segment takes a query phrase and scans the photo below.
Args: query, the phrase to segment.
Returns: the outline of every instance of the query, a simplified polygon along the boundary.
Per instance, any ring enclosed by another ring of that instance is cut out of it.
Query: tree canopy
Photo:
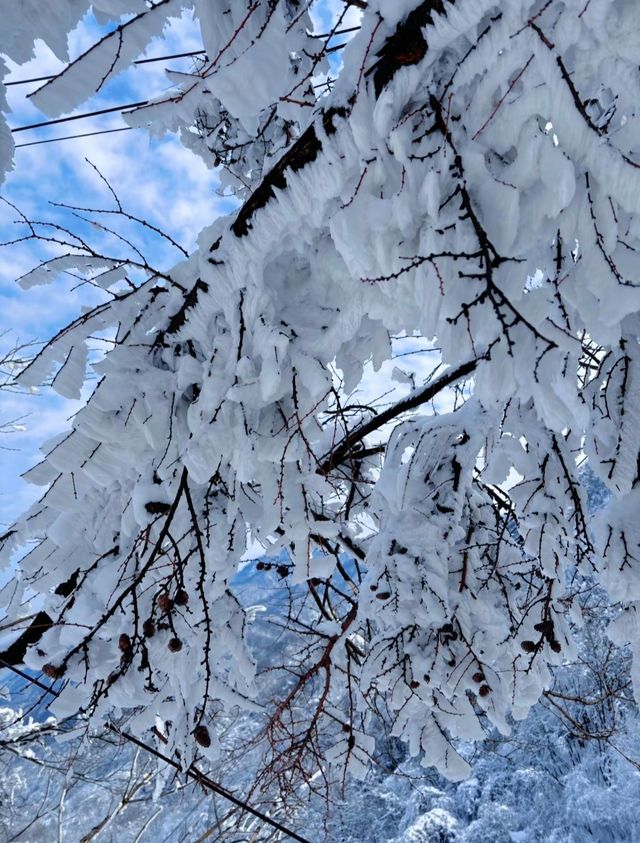
[[[64,0],[46,20],[33,2],[9,7],[0,49],[19,60],[27,55],[25,32],[64,53],[67,33],[88,7],[119,24],[32,96],[39,108],[52,117],[71,110],[139,56],[172,16],[193,8],[206,52],[188,74],[171,74],[172,92],[132,110],[126,120],[155,132],[178,131],[185,145],[223,171],[240,204],[230,216],[204,221],[196,252],[165,271],[134,258],[101,254],[69,232],[44,233],[26,220],[25,240],[49,238],[57,253],[19,280],[25,289],[72,268],[105,289],[105,299],[54,336],[18,377],[26,387],[52,376],[54,390],[77,397],[86,375],[88,336],[110,330],[114,346],[95,367],[100,379],[90,399],[28,479],[47,488],[42,498],[1,538],[6,565],[20,551],[19,572],[0,595],[10,616],[29,598],[42,614],[0,657],[44,672],[61,692],[54,708],[61,715],[87,710],[99,719],[127,712],[129,731],[179,755],[182,765],[224,753],[220,725],[235,706],[253,714],[247,744],[257,756],[257,787],[291,791],[364,774],[373,760],[380,721],[415,754],[453,780],[468,775],[463,742],[482,739],[489,724],[508,734],[512,718],[523,719],[549,683],[551,669],[573,655],[580,577],[601,585],[622,607],[608,635],[637,649],[640,547],[640,280],[638,273],[640,163],[638,116],[640,13],[633,0],[425,0],[341,2],[330,33],[316,33],[305,0]],[[281,593],[282,646],[265,653],[251,640],[256,608],[243,604],[236,586],[249,564],[267,572]],[[582,468],[586,461],[612,497],[589,524]],[[397,367],[405,350],[420,359],[413,371]],[[348,28],[338,63],[331,38]],[[397,392],[385,398],[391,369]]]

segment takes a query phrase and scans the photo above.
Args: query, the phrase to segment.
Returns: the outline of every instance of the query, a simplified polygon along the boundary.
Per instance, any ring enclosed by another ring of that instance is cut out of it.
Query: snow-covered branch
[[[305,2],[196,2],[207,57],[167,95],[129,116],[156,131],[181,130],[184,142],[226,167],[240,185],[241,208],[203,228],[196,252],[168,272],[155,270],[136,249],[116,261],[67,230],[29,221],[25,240],[40,239],[63,252],[22,279],[26,285],[72,267],[124,284],[128,269],[143,272],[145,282],[123,288],[55,336],[20,377],[31,384],[57,369],[53,385],[70,395],[85,377],[84,341],[96,327],[114,326],[113,348],[96,367],[101,380],[71,428],[27,476],[47,491],[6,537],[4,555],[31,544],[21,563],[21,583],[4,602],[15,613],[24,593],[40,594],[50,626],[24,650],[25,664],[68,682],[56,704],[62,713],[82,708],[103,719],[114,709],[127,710],[134,735],[158,732],[186,769],[198,754],[214,760],[226,711],[238,705],[254,719],[247,745],[259,758],[255,794],[279,787],[284,799],[365,773],[376,753],[372,724],[382,719],[411,752],[453,779],[468,773],[463,741],[481,739],[492,724],[505,735],[550,685],[553,668],[574,655],[568,576],[595,576],[625,608],[610,633],[637,648],[639,436],[638,390],[640,191],[635,40],[637,10],[632,2],[540,3],[470,0],[358,4],[358,24],[328,93],[319,75],[327,73],[332,37],[319,49]],[[242,601],[238,584],[249,569],[276,569],[284,598],[276,616],[288,648],[266,663],[251,645],[252,610]],[[143,21],[186,5],[176,1],[140,12],[78,61],[88,92],[137,53],[123,35],[140,25],[139,50],[153,29]],[[370,397],[383,392],[397,337],[437,343],[445,370],[430,381],[420,367],[399,379],[421,385],[381,406]],[[591,532],[578,464],[585,457],[615,497]],[[63,74],[50,86],[75,101]],[[348,26],[346,3],[331,32]]]

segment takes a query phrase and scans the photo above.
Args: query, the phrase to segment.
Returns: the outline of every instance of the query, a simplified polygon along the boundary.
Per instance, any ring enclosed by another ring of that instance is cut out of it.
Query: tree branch
[[[371,433],[398,416],[415,408],[430,400],[442,390],[470,374],[475,370],[480,358],[475,358],[447,371],[440,377],[385,410],[354,429],[337,444],[323,459],[318,470],[320,474],[326,474],[343,461],[355,445]]]

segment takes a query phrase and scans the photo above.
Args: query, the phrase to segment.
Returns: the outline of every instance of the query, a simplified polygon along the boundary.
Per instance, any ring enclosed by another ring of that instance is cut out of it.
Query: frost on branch
[[[293,792],[362,771],[377,755],[371,736],[378,716],[427,764],[456,779],[467,774],[464,742],[481,737],[489,722],[508,732],[511,717],[523,717],[549,682],[549,666],[571,656],[569,574],[597,575],[633,620],[637,614],[638,356],[640,174],[635,2],[387,2],[371,0],[347,49],[335,89],[317,102],[306,83],[323,67],[302,43],[308,24],[304,3],[207,4],[198,4],[208,59],[173,95],[139,113],[158,127],[186,127],[206,111],[205,145],[252,189],[240,211],[203,229],[197,252],[168,274],[150,270],[139,288],[116,286],[95,317],[116,329],[114,348],[99,365],[100,383],[67,437],[55,444],[30,477],[49,489],[5,538],[6,551],[32,543],[21,564],[21,591],[7,590],[5,602],[17,605],[23,594],[42,594],[51,624],[24,659],[69,680],[57,704],[61,710],[130,711],[129,729],[143,735],[161,719],[163,739],[188,765],[198,751],[213,756],[219,745],[195,740],[201,726],[216,734],[224,706],[244,705],[256,712],[252,746],[260,758],[256,787]],[[250,645],[250,621],[235,590],[242,556],[252,552],[276,567],[288,607],[278,619],[289,648],[257,671]],[[386,389],[375,377],[395,353],[398,336],[433,341],[441,350],[442,368],[382,405],[367,398]],[[591,537],[577,467],[585,455],[615,496]],[[37,371],[82,367],[65,353],[88,335],[82,318],[36,357]],[[294,130],[283,130],[292,74],[302,73]],[[637,622],[613,629],[618,640],[637,639]],[[247,67],[260,81],[245,87]]]
[[[2,27],[0,31],[0,56],[6,56],[20,65],[34,57],[34,42],[41,39],[60,61],[69,61],[68,35],[79,23],[90,8],[100,23],[105,23],[122,15],[146,10],[144,0],[64,0],[51,4],[44,15],[41,0],[20,0],[20,2],[8,2],[2,4]],[[3,115],[9,111],[5,98],[5,88],[3,80],[7,70],[5,63],[0,57],[0,185],[8,172],[12,168],[13,140]],[[97,65],[93,63],[87,77],[91,85],[80,94],[82,99],[92,94]],[[74,106],[72,99],[74,91],[69,91],[69,95],[59,102],[60,110],[71,110]],[[139,53],[146,45],[149,39],[140,46]],[[116,70],[115,64],[109,69],[109,73]],[[137,56],[131,54],[129,62]]]
[[[70,111],[102,88],[107,79],[127,68],[145,49],[153,38],[161,34],[169,18],[179,16],[184,5],[183,0],[159,0],[148,6],[138,0],[124,0],[124,2],[112,3],[91,2],[93,9],[99,18],[101,9],[120,8],[114,13],[118,16],[126,12],[138,12],[104,36],[57,75],[30,96],[34,104],[47,115],[54,116]]]

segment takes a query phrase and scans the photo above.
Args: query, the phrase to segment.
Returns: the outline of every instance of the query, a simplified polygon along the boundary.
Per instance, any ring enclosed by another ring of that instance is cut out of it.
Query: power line
[[[322,38],[329,39],[334,37],[338,35],[359,31],[361,27],[359,25],[350,27],[339,29],[332,32],[319,33],[317,34],[312,32],[311,37],[318,38]]]
[[[127,110],[149,105],[149,101],[140,101],[111,107],[49,120],[12,128],[10,132],[14,133],[63,123],[114,112]],[[330,53],[345,47],[346,43],[327,48],[325,52]],[[320,87],[326,83],[321,83]]]
[[[148,101],[140,101],[82,113],[12,128],[10,132],[15,133],[58,124],[114,112],[126,110],[148,105]],[[163,60],[206,54],[205,50],[193,51],[133,61],[133,64],[141,64]],[[56,74],[51,76],[36,77],[31,79],[13,81],[4,84],[8,86],[12,85],[25,84],[30,82],[45,81],[55,78]],[[359,27],[351,27],[331,33],[324,33],[315,37],[324,38],[329,38],[339,34],[347,33],[359,29]],[[347,42],[326,48],[325,52],[330,53],[340,50],[346,46]],[[90,134],[99,134],[103,132],[95,132],[82,135],[60,137],[50,141],[70,139],[74,137],[84,137]],[[37,142],[30,144],[18,144],[16,148],[36,144]]]
[[[136,60],[132,63],[136,65],[155,62],[163,60],[168,60],[176,58],[191,57],[201,55],[206,55],[206,50],[191,51],[157,57]]]
[[[137,101],[139,102],[127,103],[111,107],[49,120],[12,128],[11,132],[16,133],[29,130],[87,118],[115,112],[138,108],[139,107],[149,105],[149,101]],[[327,54],[343,47],[347,44],[341,44],[326,50]],[[25,146],[30,144],[22,144],[19,146]],[[321,83],[320,87],[327,83]]]
[[[180,58],[206,55],[206,50],[197,50],[136,60],[131,63],[134,65],[138,65]],[[52,74],[39,77],[35,77],[27,79],[12,80],[4,82],[5,87],[15,86],[45,81],[49,81],[60,74]],[[338,35],[351,33],[359,30],[360,26],[354,26],[336,30],[335,32],[313,33],[311,37],[322,39],[330,39]]]
[[[282,832],[299,843],[311,843],[308,839],[303,837],[287,827],[239,799],[207,776],[193,767],[189,767],[186,771],[182,771],[180,765],[174,760],[129,734],[110,724],[111,730],[168,764],[178,771],[185,774],[238,807],[254,816],[275,829]]]
[[[148,101],[139,101],[139,102],[124,104],[107,108],[82,113],[40,122],[23,126],[12,128],[10,132],[15,133],[23,131],[72,121],[128,109],[131,109],[149,104]]]
[[[169,59],[180,59],[189,58],[193,56],[206,56],[207,50],[191,50],[185,53],[173,53],[167,56],[155,56],[149,59],[137,59],[131,64],[149,64],[156,61],[169,61]],[[48,76],[35,76],[30,79],[14,79],[4,83],[7,88],[13,85],[28,85],[34,82],[47,82],[51,79],[55,79],[58,73],[52,73]],[[345,35],[350,32],[359,32],[360,26],[349,26],[342,29],[338,29],[334,32],[320,32],[311,34],[311,38],[335,38],[336,35]],[[60,73],[64,73],[63,69]]]
[[[15,149],[37,145],[51,143],[71,139],[81,138],[111,133],[127,131],[139,127],[126,126],[125,127],[103,130],[73,135],[63,136],[36,141],[18,144],[15,145]]]
[[[206,50],[199,50],[155,57],[136,60],[131,64],[137,65],[167,60],[185,57],[189,57],[206,54]],[[44,81],[48,81],[55,78],[58,74],[53,74],[44,76],[4,82],[6,87],[26,84]],[[64,72],[64,70],[59,72]]]
[[[310,843],[310,841],[258,810],[249,805],[236,797],[223,787],[192,765],[184,771],[176,761],[111,723],[106,723],[108,729],[126,740],[143,749],[185,775],[269,825],[273,828],[284,833],[299,843]],[[48,686],[19,669],[8,663],[0,660],[0,665],[12,671],[27,681],[55,697],[59,697],[60,693],[52,687]]]

